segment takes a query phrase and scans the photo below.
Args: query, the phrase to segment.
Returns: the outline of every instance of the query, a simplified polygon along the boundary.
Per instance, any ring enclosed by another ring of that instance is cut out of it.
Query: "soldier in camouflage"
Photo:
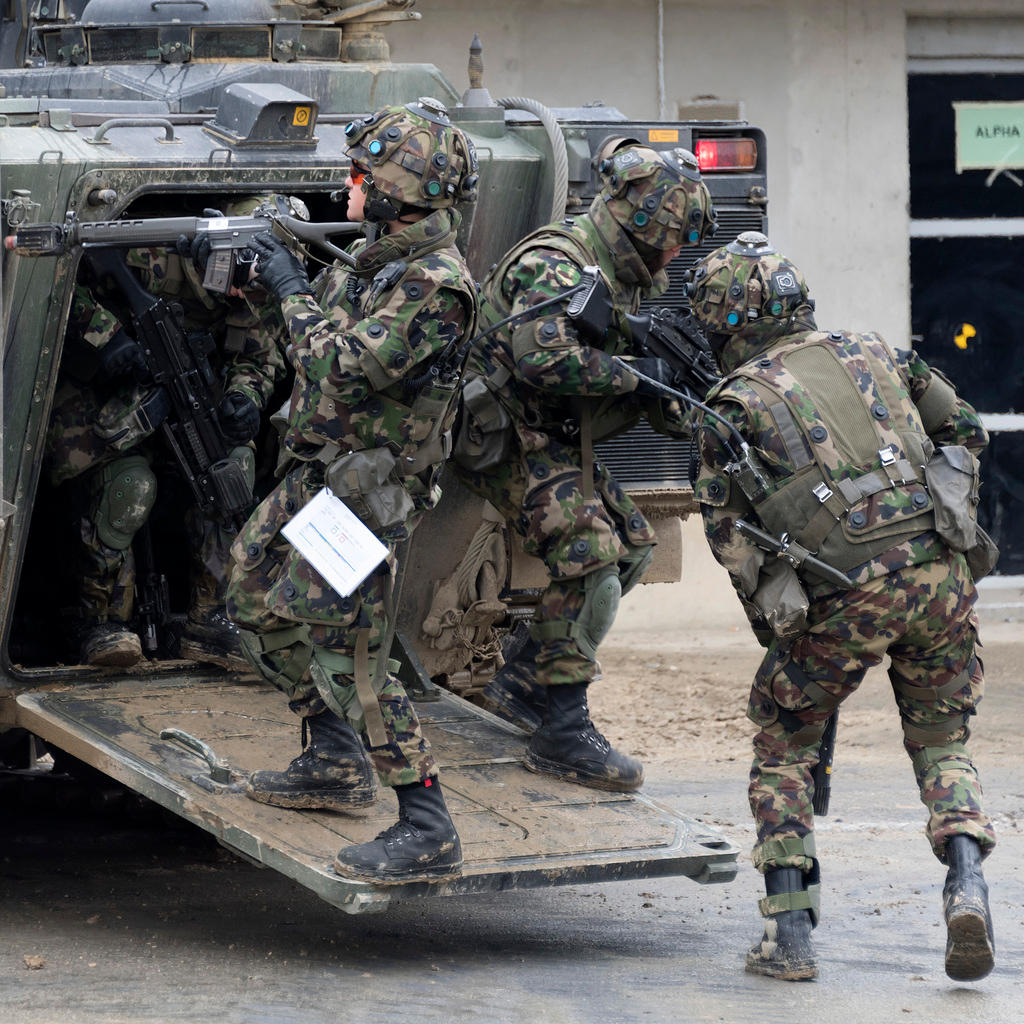
[[[759,234],[751,231],[705,258],[693,269],[691,290],[695,315],[705,328],[726,378],[706,399],[717,416],[704,416],[699,437],[701,462],[695,487],[711,549],[726,569],[766,652],[751,691],[748,715],[757,726],[748,798],[758,829],[753,861],[765,877],[765,937],[747,954],[748,971],[792,981],[818,976],[810,935],[819,913],[819,870],[814,841],[814,774],[826,722],[885,653],[908,752],[929,817],[927,829],[933,852],[949,868],[943,897],[948,928],[946,971],[953,978],[972,981],[989,973],[995,957],[982,861],[996,841],[966,744],[983,687],[982,663],[976,654],[975,577],[986,571],[984,534],[976,526],[977,454],[988,441],[979,417],[944,378],[912,352],[893,353],[877,334],[817,331],[804,277]],[[737,524],[746,522],[789,544],[781,557],[753,543]],[[815,575],[804,562],[813,556],[847,576],[844,588]]]
[[[682,149],[659,152],[640,147],[623,149],[601,165],[604,185],[586,215],[541,228],[516,245],[489,274],[482,287],[481,317],[493,326],[513,315],[517,318],[482,338],[470,354],[466,377],[463,425],[455,450],[464,481],[505,515],[523,538],[525,551],[544,560],[550,576],[524,649],[491,680],[484,694],[495,712],[532,731],[525,767],[596,788],[624,791],[638,789],[644,776],[640,762],[611,748],[589,718],[586,692],[599,676],[596,648],[612,624],[620,597],[639,581],[651,558],[656,535],[647,520],[593,454],[593,442],[627,428],[644,415],[657,430],[678,435],[687,432],[686,418],[675,400],[661,400],[637,375],[616,365],[612,357],[631,353],[634,327],[626,318],[668,285],[665,269],[684,247],[697,244],[715,229],[715,213],[694,156]],[[568,301],[548,302],[581,282],[585,267],[594,267],[609,298],[600,310],[576,319],[567,312]],[[637,370],[665,382],[672,375],[661,359],[635,358]]]
[[[156,502],[154,462],[166,456],[148,437],[158,424],[152,410],[162,407],[159,396],[142,382],[147,369],[138,345],[116,312],[99,303],[93,290],[81,284],[76,289],[69,325],[68,349],[47,436],[47,462],[50,479],[56,486],[72,480],[73,504],[79,510],[77,576],[79,581],[80,657],[86,664],[128,667],[143,658],[139,636],[132,630],[136,569],[132,543]],[[216,296],[203,289],[192,263],[165,249],[149,248],[127,251],[126,261],[153,295],[182,304],[187,328],[212,332],[222,377],[221,428],[236,457],[251,471],[253,456],[248,444],[259,428],[261,412],[284,371],[282,323],[275,304],[259,309],[245,299]],[[247,669],[238,645],[238,630],[224,614],[228,555],[235,531],[190,508],[186,511],[192,592],[182,640],[182,656],[235,669]],[[244,214],[269,197],[261,196],[234,204],[231,213]],[[142,428],[139,409],[148,409],[150,423]],[[117,309],[117,294],[103,300]]]
[[[284,771],[262,770],[250,776],[249,797],[276,806],[350,810],[375,800],[373,769],[398,794],[399,820],[372,841],[342,849],[334,869],[346,877],[389,883],[456,877],[462,866],[461,844],[443,799],[435,762],[413,706],[396,674],[399,666],[388,658],[394,629],[394,591],[400,553],[419,519],[440,500],[438,481],[456,408],[457,353],[476,325],[476,288],[454,241],[461,218],[454,204],[476,198],[476,152],[438,101],[425,98],[351,123],[346,130],[350,159],[348,218],[367,222],[367,240],[353,246],[354,268],[334,265],[310,283],[301,261],[269,234],[258,239],[258,282],[278,298],[291,338],[289,357],[296,373],[284,446],[288,459],[284,478],[248,521],[233,547],[234,568],[228,595],[230,616],[244,629],[243,646],[256,669],[288,695],[291,709],[301,717],[310,742]],[[325,487],[325,481],[373,530],[388,549],[388,558],[348,596],[339,596],[279,532],[296,511]],[[430,383],[448,380],[447,391]]]

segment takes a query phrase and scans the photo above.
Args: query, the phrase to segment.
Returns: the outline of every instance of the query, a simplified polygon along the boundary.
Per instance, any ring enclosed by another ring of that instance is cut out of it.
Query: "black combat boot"
[[[399,820],[371,841],[340,850],[334,865],[335,871],[346,878],[357,879],[383,884],[398,884],[422,881],[441,881],[458,877],[462,867],[462,853],[460,840],[446,806],[437,777],[433,776],[419,782],[394,787],[399,805]]]
[[[814,980],[819,976],[811,940],[813,922],[809,909],[780,911],[767,917],[763,938],[747,954],[746,971],[788,981]],[[767,896],[802,892],[805,888],[803,872],[797,868],[776,868],[765,871],[765,886]]]
[[[247,795],[255,801],[281,807],[335,810],[343,811],[370,805],[375,801],[375,773],[368,754],[354,729],[328,710],[304,720],[309,730],[309,745],[283,771],[263,770],[251,773],[246,788]]]
[[[948,870],[943,892],[944,912],[948,930],[945,960],[945,969],[948,976],[956,981],[975,981],[987,976],[994,966],[994,937],[988,899],[988,889],[982,873],[980,844],[968,835],[955,835],[948,840],[945,848]]]
[[[524,763],[525,767],[533,772],[552,775],[596,789],[625,792],[637,790],[643,782],[643,767],[637,759],[618,753],[595,727],[590,719],[587,702],[587,683],[547,686],[547,706],[542,724],[531,737]]]
[[[239,629],[227,616],[223,606],[202,610],[193,609],[189,611],[181,640],[181,657],[205,664],[213,664],[233,671],[249,673],[253,670],[242,654],[240,643]]]
[[[499,717],[531,734],[540,727],[547,705],[547,688],[536,682],[536,669],[535,660],[540,644],[530,637],[489,681],[482,692],[482,697],[485,707]]]

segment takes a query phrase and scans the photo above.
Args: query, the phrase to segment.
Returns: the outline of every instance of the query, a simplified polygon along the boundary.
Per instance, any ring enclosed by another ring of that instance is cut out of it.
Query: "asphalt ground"
[[[213,1024],[334,1024],[338,1022],[721,1022],[744,1024],[923,1021],[992,1024],[1024,1023],[1024,760],[1018,738],[1024,730],[1024,690],[1021,686],[1023,588],[983,588],[981,608],[988,690],[972,743],[1000,843],[986,863],[997,943],[997,969],[980,983],[956,984],[943,974],[942,867],[933,859],[923,834],[924,817],[885,688],[866,684],[856,696],[870,736],[841,735],[831,815],[817,823],[823,876],[822,922],[814,934],[821,969],[819,981],[794,985],[744,974],[743,955],[761,931],[756,905],[762,882],[744,854],[734,882],[708,886],[672,879],[408,902],[374,915],[347,916],[282,877],[239,860],[206,835],[147,805],[106,791],[8,780],[0,788],[3,827],[0,866],[0,1024],[137,1024],[204,1021]],[[649,771],[647,793],[720,829],[746,851],[753,840],[746,800],[746,762],[697,756]]]

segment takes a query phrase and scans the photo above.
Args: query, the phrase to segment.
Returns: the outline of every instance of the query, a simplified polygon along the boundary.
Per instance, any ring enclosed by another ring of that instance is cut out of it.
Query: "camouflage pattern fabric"
[[[824,582],[809,586],[808,629],[787,641],[771,637],[749,600],[767,556],[734,528],[740,517],[759,525],[755,508],[724,469],[729,459],[722,439],[728,434],[723,425],[705,416],[700,435],[701,466],[695,489],[711,550],[728,571],[760,641],[769,647],[752,689],[749,715],[758,725],[749,797],[759,834],[754,860],[762,871],[775,867],[811,868],[812,845],[800,846],[813,829],[811,776],[824,723],[834,707],[857,688],[866,670],[888,653],[892,659],[891,679],[923,800],[930,811],[928,831],[938,857],[950,834],[971,834],[987,851],[995,843],[991,825],[982,808],[980,786],[966,750],[967,722],[983,690],[981,662],[975,656],[974,588],[962,555],[952,553],[930,528],[910,538],[895,532],[890,546],[847,572],[854,586],[842,591]],[[892,413],[908,437],[924,430],[935,445],[963,444],[977,454],[988,441],[978,414],[914,353],[900,353],[895,359],[877,336],[834,333],[835,355],[850,360],[868,406],[877,402],[878,366],[889,365],[888,393],[900,396]],[[800,447],[782,437],[779,422],[744,374],[770,371],[774,354],[815,335],[812,321],[801,313],[781,335],[748,328],[725,338],[720,357],[724,368],[734,373],[708,400],[712,408],[739,431],[765,467],[771,492],[798,473],[792,455]],[[813,407],[822,397],[799,379],[784,401],[798,424],[805,394]],[[949,395],[942,416],[920,414],[933,388]],[[853,467],[835,464],[833,480],[850,478]],[[879,359],[859,365],[865,350],[874,350]]]
[[[663,290],[668,280],[663,271],[651,272],[622,228],[608,216],[600,228],[588,216],[539,229],[512,249],[482,284],[482,322],[493,323],[563,292],[581,279],[582,266],[598,266],[613,303],[609,328],[603,337],[583,337],[560,304],[519,325],[509,325],[481,341],[470,354],[466,377],[484,377],[513,420],[515,435],[509,459],[481,473],[459,468],[465,483],[500,510],[524,539],[524,549],[545,561],[551,580],[538,606],[537,625],[574,624],[583,606],[583,576],[617,564],[656,542],[655,534],[648,521],[600,463],[593,464],[593,498],[585,501],[580,428],[582,416],[589,416],[595,440],[628,428],[645,414],[654,426],[680,435],[688,432],[687,419],[677,403],[634,397],[637,377],[614,364],[612,355],[631,353],[631,333],[624,314],[636,312],[642,300]],[[600,666],[568,640],[546,638],[537,657],[538,681],[547,685],[595,680]]]
[[[970,719],[983,695],[983,668],[975,653],[977,622],[973,609],[977,594],[962,555],[945,549],[935,560],[897,570],[848,592],[826,594],[811,603],[809,629],[792,644],[773,640],[756,675],[747,715],[759,726],[750,776],[749,801],[758,829],[753,861],[762,871],[774,867],[812,868],[810,858],[795,852],[783,857],[771,852],[776,841],[805,837],[813,831],[813,771],[824,724],[832,709],[857,689],[867,669],[880,663],[885,653],[891,657],[890,677],[905,734],[904,745],[912,760],[921,800],[929,811],[927,830],[934,854],[943,862],[946,840],[962,833],[977,840],[985,854],[996,844],[993,828],[983,809],[981,786],[966,749]],[[828,695],[827,706],[811,700],[785,670],[791,663]],[[921,741],[931,733],[935,741]]]
[[[340,453],[386,446],[404,459],[415,459],[435,423],[418,405],[411,381],[418,381],[447,346],[469,337],[476,323],[476,289],[454,242],[458,218],[455,211],[439,210],[401,231],[359,249],[355,271],[336,267],[324,271],[313,283],[314,296],[288,296],[281,305],[293,345],[291,356],[296,372],[284,449],[294,457],[293,467],[251,517],[232,547],[234,565],[228,591],[228,613],[242,628],[260,633],[271,646],[275,633],[300,626],[312,647],[353,658],[359,633],[368,631],[369,656],[375,660],[388,633],[389,599],[400,544],[409,537],[423,512],[438,503],[441,455],[418,474],[401,478],[416,507],[411,519],[378,534],[390,551],[386,566],[370,575],[350,597],[341,598],[279,533],[284,524],[324,486],[324,463]],[[388,672],[377,694],[388,739],[387,745],[370,751],[383,784],[402,785],[436,774],[437,769],[413,707],[396,676]],[[288,696],[293,711],[302,716],[316,715],[330,704],[365,735],[365,725],[352,674],[332,672],[327,677],[328,703],[309,665],[292,678],[279,676],[276,683]],[[278,669],[299,655],[301,640],[265,657]],[[397,259],[403,260],[405,271],[382,286],[374,283],[379,271]]]
[[[130,549],[116,552],[100,543],[92,520],[92,499],[79,500],[92,493],[103,467],[128,452],[114,449],[98,436],[93,426],[112,410],[129,408],[139,391],[130,379],[100,380],[88,350],[99,350],[123,328],[130,330],[129,316],[103,306],[86,286],[76,287],[70,318],[66,348],[47,435],[46,465],[49,478],[55,486],[81,477],[86,486],[75,489],[83,549],[78,552],[82,584],[80,610],[86,620],[128,622],[133,612],[134,562]],[[241,391],[262,409],[285,372],[282,341],[284,329],[277,304],[248,305],[248,300],[228,299],[205,292],[193,266],[161,248],[129,249],[125,260],[152,294],[182,304],[188,328],[211,330],[222,355],[222,389]],[[191,610],[198,611],[218,592],[222,600],[227,577],[214,575],[225,570],[230,538],[223,529],[212,523],[197,529],[204,549],[193,555],[193,594],[202,604]],[[152,461],[167,458],[154,443],[144,442],[132,451]],[[117,296],[105,301],[116,307]]]

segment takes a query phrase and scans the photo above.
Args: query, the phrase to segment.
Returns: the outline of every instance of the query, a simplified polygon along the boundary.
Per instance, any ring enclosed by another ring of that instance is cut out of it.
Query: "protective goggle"
[[[362,185],[366,176],[370,173],[368,169],[363,166],[353,162],[350,169],[349,176],[354,186],[358,186]]]

